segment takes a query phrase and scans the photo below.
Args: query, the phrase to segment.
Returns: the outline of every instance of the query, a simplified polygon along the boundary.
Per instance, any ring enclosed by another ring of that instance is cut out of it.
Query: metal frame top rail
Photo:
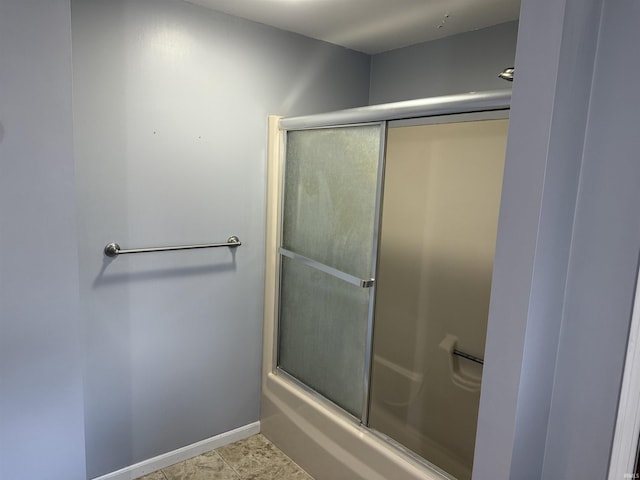
[[[199,249],[205,248],[228,247],[233,248],[243,245],[237,236],[230,236],[225,243],[202,244],[186,245],[178,246],[158,247],[127,249],[122,249],[118,244],[113,242],[106,245],[104,249],[104,254],[108,257],[117,257],[118,255],[125,254],[141,253],[167,251]]]
[[[511,89],[502,89],[479,92],[473,92],[382,104],[311,115],[285,118],[280,119],[280,128],[284,130],[297,130],[321,127],[345,125],[420,117],[474,112],[506,109],[510,108],[511,96]]]

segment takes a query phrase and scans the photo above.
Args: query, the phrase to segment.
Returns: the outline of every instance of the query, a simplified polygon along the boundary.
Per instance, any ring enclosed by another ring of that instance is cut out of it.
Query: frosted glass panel
[[[289,250],[358,277],[367,278],[371,275],[371,266],[380,142],[380,125],[363,126],[288,132],[285,174],[283,230],[283,247]]]
[[[280,334],[279,367],[357,417],[361,417],[365,350],[365,342],[369,302],[369,289],[353,286],[341,280],[283,256],[282,270],[279,330]]]

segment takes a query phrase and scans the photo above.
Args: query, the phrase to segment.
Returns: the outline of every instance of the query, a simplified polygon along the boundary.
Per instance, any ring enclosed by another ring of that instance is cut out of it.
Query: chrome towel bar
[[[141,253],[180,250],[185,250],[206,248],[227,247],[234,248],[240,246],[242,244],[238,237],[234,235],[229,237],[225,243],[205,244],[186,245],[178,246],[144,248],[130,249],[123,249],[116,243],[110,243],[105,246],[104,253],[107,257],[116,257],[123,254]]]

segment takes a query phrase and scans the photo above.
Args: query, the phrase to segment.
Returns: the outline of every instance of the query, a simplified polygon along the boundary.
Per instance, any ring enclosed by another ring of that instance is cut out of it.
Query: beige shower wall
[[[472,464],[480,390],[468,392],[453,383],[449,353],[438,346],[448,333],[457,337],[459,349],[476,356],[483,357],[508,121],[501,119],[390,128],[388,134],[380,256],[377,279],[371,414],[370,425],[393,438],[459,478],[469,478]],[[480,379],[482,371],[480,366],[467,360],[458,360],[462,373]]]

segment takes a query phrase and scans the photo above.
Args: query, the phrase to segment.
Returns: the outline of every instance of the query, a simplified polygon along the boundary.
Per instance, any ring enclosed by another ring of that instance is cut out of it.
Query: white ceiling
[[[520,0],[185,0],[187,1],[237,16],[370,54],[374,54],[389,50],[490,26],[517,19],[519,14]]]

